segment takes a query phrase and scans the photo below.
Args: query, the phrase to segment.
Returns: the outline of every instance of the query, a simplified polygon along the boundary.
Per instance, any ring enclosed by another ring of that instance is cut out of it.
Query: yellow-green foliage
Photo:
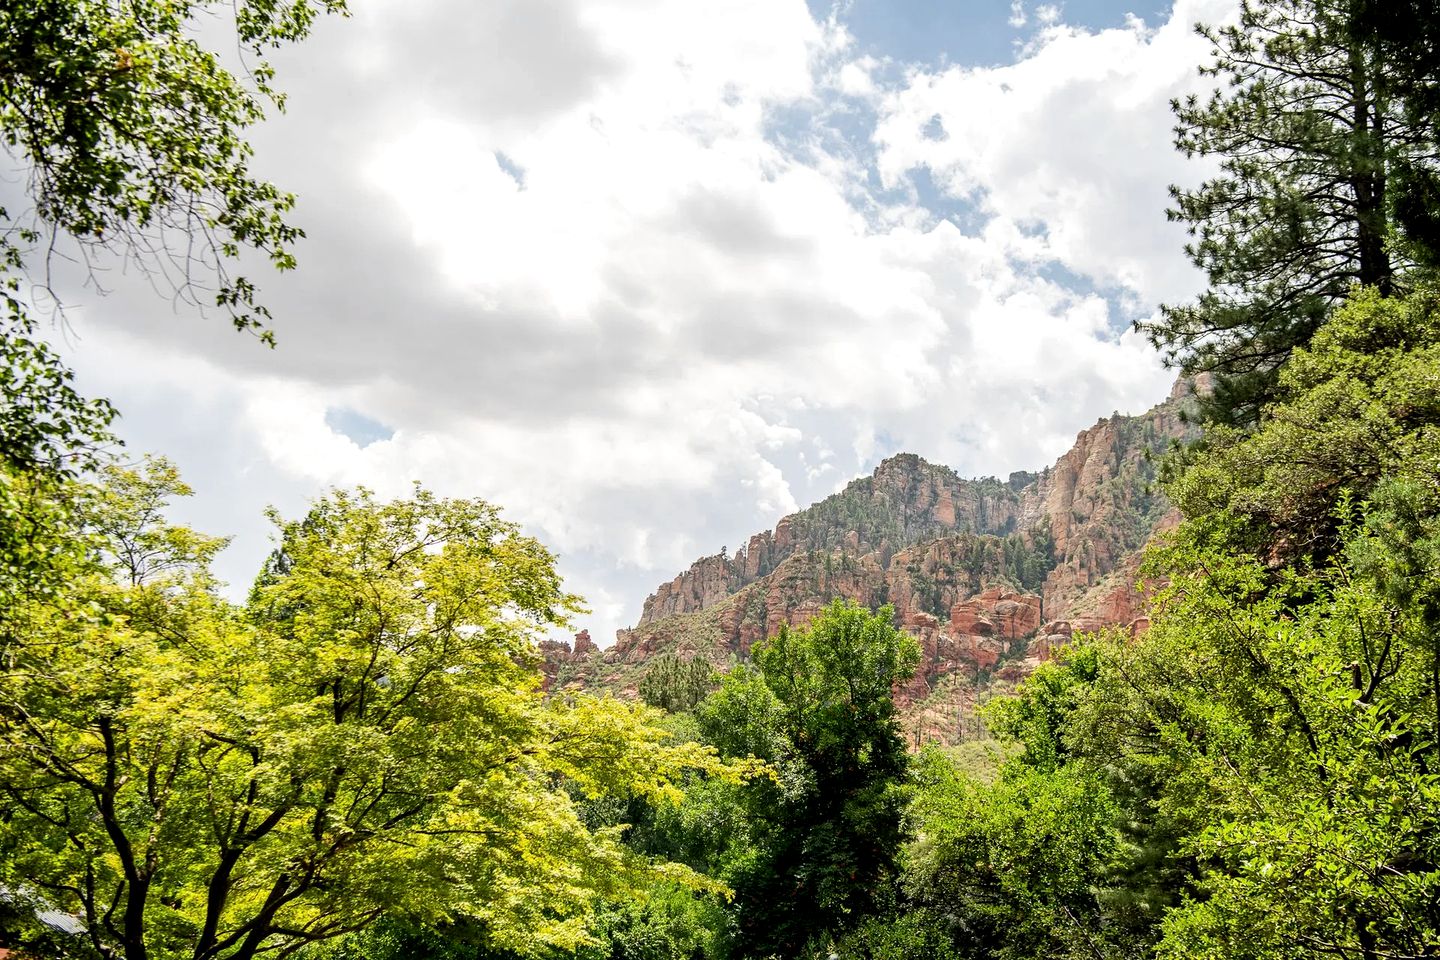
[[[586,941],[585,919],[597,898],[664,880],[711,891],[717,886],[678,864],[651,863],[619,842],[623,827],[588,829],[574,798],[619,795],[664,804],[678,800],[681,780],[694,772],[736,777],[707,747],[673,740],[655,710],[606,698],[543,699],[532,642],[540,629],[563,622],[579,601],[562,590],[550,553],[480,500],[441,500],[420,489],[408,500],[382,504],[366,491],[332,493],[300,521],[277,522],[279,547],[243,608],[220,599],[206,564],[222,542],[164,522],[164,500],[186,492],[170,466],[153,462],[142,475],[116,473],[92,499],[92,530],[104,546],[65,604],[33,607],[25,635],[6,649],[0,680],[0,881],[82,917],[96,946],[129,957],[244,957],[365,926],[381,912],[430,924],[464,916],[493,944],[524,953]]]
[[[1372,290],[1360,291],[1320,330],[1307,348],[1297,350],[1280,375],[1282,400],[1270,408],[1261,430],[1248,434],[1221,428],[1208,431],[1202,452],[1168,490],[1178,506],[1193,522],[1242,523],[1248,543],[1287,557],[1324,555],[1337,547],[1341,523],[1335,507],[1347,496],[1358,502],[1370,496],[1382,480],[1410,477],[1428,484],[1440,470],[1440,319],[1436,293],[1427,290],[1405,299],[1383,298]]]

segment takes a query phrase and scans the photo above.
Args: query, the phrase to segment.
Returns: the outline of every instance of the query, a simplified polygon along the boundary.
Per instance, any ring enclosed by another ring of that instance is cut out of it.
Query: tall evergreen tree
[[[1177,147],[1187,155],[1219,160],[1220,173],[1194,189],[1172,188],[1171,218],[1186,224],[1193,238],[1186,251],[1208,279],[1208,289],[1193,303],[1163,306],[1159,320],[1139,325],[1171,361],[1189,373],[1212,372],[1218,381],[1207,415],[1218,420],[1249,424],[1274,394],[1277,369],[1295,347],[1306,343],[1331,311],[1356,285],[1372,286],[1387,296],[1401,285],[1411,258],[1395,245],[1394,171],[1414,168],[1430,147],[1425,127],[1408,115],[1402,92],[1387,80],[1386,43],[1358,25],[1369,6],[1361,0],[1244,0],[1236,24],[1196,29],[1214,45],[1212,62],[1200,71],[1219,85],[1207,99],[1193,95],[1175,102]]]
[[[718,682],[718,675],[713,665],[702,657],[681,658],[673,654],[668,654],[655,661],[637,685],[637,694],[647,704],[673,713],[690,711],[708,695]]]
[[[1398,159],[1393,169],[1390,190],[1394,199],[1395,221],[1406,253],[1428,268],[1440,267],[1440,165],[1435,144],[1440,141],[1440,56],[1440,15],[1432,0],[1357,0],[1354,28],[1360,38],[1380,50],[1386,66],[1383,79],[1397,100],[1403,103],[1405,123],[1427,139],[1430,149],[1412,152]]]

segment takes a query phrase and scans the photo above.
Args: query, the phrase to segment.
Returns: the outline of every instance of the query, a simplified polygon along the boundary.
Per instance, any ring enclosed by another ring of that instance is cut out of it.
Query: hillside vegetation
[[[9,957],[99,960],[840,960],[1401,959],[1440,956],[1440,136],[1440,20],[1430,4],[1400,0],[1281,0],[1243,5],[1230,26],[1209,29],[1214,94],[1175,103],[1177,147],[1208,160],[1211,179],[1172,198],[1208,287],[1195,302],[1169,305],[1141,327],[1194,384],[1145,415],[1101,420],[1047,471],[976,482],[905,455],[727,555],[705,558],[649,598],[642,622],[607,651],[542,641],[583,609],[560,581],[551,552],[482,500],[333,490],[296,516],[272,515],[276,545],[242,602],[221,593],[212,565],[224,542],[171,519],[188,487],[165,459],[118,463],[109,404],[83,397],[21,298],[59,236],[155,264],[157,236],[191,237],[179,298],[206,281],[233,323],[252,333],[267,315],[253,285],[224,269],[248,250],[290,267],[289,195],[250,176],[244,132],[277,97],[266,53],[305,34],[338,1],[63,0],[0,7],[0,127],[39,230],[0,213],[0,354],[0,951]],[[250,68],[236,76],[184,29],[195,17],[216,13]]]

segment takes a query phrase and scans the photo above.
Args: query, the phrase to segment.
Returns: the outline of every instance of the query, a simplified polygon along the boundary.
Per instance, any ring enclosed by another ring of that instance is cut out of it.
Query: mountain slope
[[[1179,383],[1169,399],[1141,416],[1113,416],[1080,433],[1072,449],[1041,473],[1016,473],[1007,480],[969,480],[911,454],[894,455],[838,493],[781,520],[773,530],[754,535],[739,552],[704,557],[648,597],[636,628],[618,631],[616,645],[604,651],[547,645],[547,672],[556,686],[595,686],[631,695],[648,659],[666,652],[705,657],[722,666],[786,624],[801,625],[837,595],[873,607],[890,602],[900,625],[919,639],[924,655],[918,676],[900,695],[917,734],[953,740],[969,708],[996,680],[1006,684],[1024,675],[1074,631],[1131,623],[1144,616],[1143,598],[1135,586],[1139,550],[1172,519],[1169,506],[1155,487],[1155,457],[1190,431],[1180,416],[1187,392]]]
[[[1018,473],[1007,486],[994,479],[964,480],[947,467],[930,464],[913,454],[899,454],[882,462],[871,477],[856,479],[840,492],[804,510],[781,519],[774,530],[754,535],[732,558],[721,554],[703,558],[647,598],[639,623],[641,627],[668,616],[699,612],[774,572],[789,558],[798,554],[835,551],[854,556],[876,552],[888,558],[896,549],[953,532],[1000,534],[1013,532],[1020,504],[1019,487],[1032,476]]]

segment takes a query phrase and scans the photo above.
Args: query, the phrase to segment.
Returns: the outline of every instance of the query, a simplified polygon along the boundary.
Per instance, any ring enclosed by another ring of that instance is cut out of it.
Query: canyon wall
[[[773,530],[754,535],[740,552],[704,557],[649,596],[637,627],[619,631],[615,645],[603,652],[586,642],[547,652],[546,680],[555,686],[598,687],[629,696],[649,659],[664,653],[703,657],[720,667],[748,656],[752,647],[784,625],[802,626],[837,596],[871,607],[892,604],[897,624],[917,638],[922,650],[921,668],[897,696],[917,735],[953,740],[956,722],[994,682],[1014,684],[1076,633],[1116,626],[1138,632],[1147,626],[1145,596],[1138,581],[1140,550],[1177,519],[1156,485],[1157,460],[1170,445],[1193,434],[1182,416],[1187,389],[1179,384],[1170,399],[1142,415],[1109,417],[1080,433],[1071,449],[1042,472],[1013,474],[1009,480],[969,480],[909,453],[891,457],[835,495],[779,521]]]

